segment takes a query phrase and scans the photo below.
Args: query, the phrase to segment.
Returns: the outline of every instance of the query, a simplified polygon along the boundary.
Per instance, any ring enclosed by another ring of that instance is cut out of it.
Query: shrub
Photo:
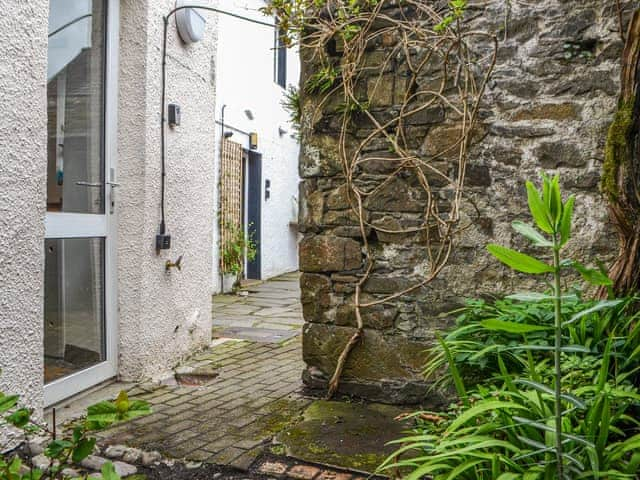
[[[560,254],[570,237],[574,198],[562,201],[558,176],[551,179],[543,175],[542,192],[527,181],[528,202],[536,227],[515,221],[513,227],[537,246],[550,251],[551,263],[499,245],[489,245],[488,250],[503,263],[520,272],[551,277],[551,292],[514,294],[496,303],[473,302],[463,311],[457,326],[430,351],[431,362],[425,370],[431,377],[446,365],[449,376],[438,384],[451,383],[456,389],[461,401],[444,412],[416,412],[416,426],[410,434],[396,442],[402,445],[383,465],[381,469],[404,468],[410,480],[430,475],[435,479],[549,480],[553,479],[636,478],[640,463],[640,424],[631,413],[640,403],[640,392],[633,381],[640,367],[640,346],[637,315],[633,314],[634,298],[591,301],[582,299],[577,291],[562,291],[561,280],[566,269],[575,269],[588,283],[608,287],[612,283],[600,269],[590,269],[573,260],[561,260]]]

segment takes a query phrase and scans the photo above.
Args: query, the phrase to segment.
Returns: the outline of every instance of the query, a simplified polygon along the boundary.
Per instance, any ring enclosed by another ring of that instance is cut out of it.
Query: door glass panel
[[[104,213],[104,171],[103,152],[105,41],[105,0],[50,0],[47,91],[48,107],[48,150],[47,203],[48,211],[79,213]]]
[[[45,382],[48,383],[102,362],[106,360],[105,323],[104,307],[105,297],[104,253],[105,243],[104,238],[79,238],[75,239],[45,239]]]

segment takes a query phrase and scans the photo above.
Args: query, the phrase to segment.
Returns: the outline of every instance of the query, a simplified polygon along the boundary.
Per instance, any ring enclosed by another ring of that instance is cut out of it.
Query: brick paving
[[[247,468],[272,440],[277,433],[289,426],[291,421],[300,416],[305,408],[312,400],[301,393],[302,386],[300,376],[303,366],[300,353],[299,338],[283,344],[270,344],[240,341],[225,341],[193,359],[196,364],[208,362],[218,367],[218,376],[205,384],[193,387],[175,385],[136,387],[131,391],[132,397],[147,400],[152,404],[153,414],[110,429],[103,433],[103,444],[124,444],[150,451],[156,450],[169,457],[194,461],[201,461]]]

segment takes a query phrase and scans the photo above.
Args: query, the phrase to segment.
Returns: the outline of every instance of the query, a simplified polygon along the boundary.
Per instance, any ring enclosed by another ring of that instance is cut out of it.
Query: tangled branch
[[[322,110],[330,102],[339,102],[339,155],[350,206],[356,216],[367,266],[355,286],[354,307],[357,328],[340,355],[328,388],[328,398],[335,393],[350,353],[362,339],[364,331],[363,310],[386,303],[428,285],[445,267],[452,252],[454,238],[465,227],[460,220],[469,147],[478,121],[478,113],[485,88],[496,62],[497,38],[487,33],[467,29],[463,17],[466,1],[450,2],[449,8],[439,10],[420,0],[407,0],[393,7],[389,1],[366,0],[359,2],[317,2],[299,7],[297,11],[305,19],[298,23],[297,33],[303,51],[315,69],[303,87],[305,93],[316,100],[315,110],[305,113],[311,132],[322,115]],[[362,289],[376,267],[376,253],[370,242],[371,231],[379,233],[410,235],[424,250],[428,265],[423,277],[407,288],[369,301],[362,300]],[[369,201],[399,178],[411,178],[424,201],[424,209],[411,225],[386,225],[382,222],[369,219],[367,206]],[[417,133],[425,137],[429,127],[418,133],[411,127],[410,119],[433,111],[439,112],[438,126],[447,128],[454,133],[445,145],[431,144],[417,150],[412,142]],[[396,81],[404,82],[400,97],[393,100],[393,106],[378,110],[371,108],[385,81],[389,81],[389,71]],[[386,174],[366,175],[362,172],[370,162],[384,163]],[[283,22],[292,32],[292,9],[285,13],[276,7],[290,2],[276,2],[275,12],[285,15]],[[354,134],[354,120],[357,116],[358,126],[367,125],[367,135],[359,141]],[[373,49],[384,54],[380,62],[372,67],[366,61]],[[368,153],[381,150],[383,144],[388,154]]]

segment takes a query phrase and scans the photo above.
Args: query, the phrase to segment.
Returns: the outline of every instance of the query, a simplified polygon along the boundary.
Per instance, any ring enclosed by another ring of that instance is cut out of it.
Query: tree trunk
[[[619,237],[619,249],[618,256],[609,273],[616,294],[623,295],[640,290],[640,94],[640,73],[638,69],[640,65],[640,9],[636,9],[628,28],[622,59],[621,90],[617,112],[608,132],[602,181],[602,189],[608,200],[611,218]]]

